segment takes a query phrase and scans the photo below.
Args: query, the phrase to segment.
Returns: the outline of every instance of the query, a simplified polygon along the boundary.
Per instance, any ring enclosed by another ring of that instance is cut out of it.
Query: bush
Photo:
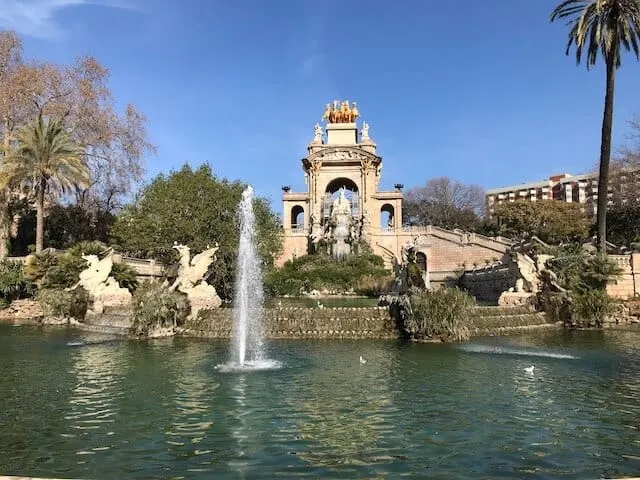
[[[140,284],[132,298],[133,308],[133,315],[131,333],[137,336],[148,336],[153,330],[163,328],[173,327],[183,324],[190,312],[190,308],[187,297],[177,292],[171,292],[164,288],[158,283],[145,281]]]
[[[471,309],[476,304],[470,295],[456,288],[443,287],[434,291],[424,291],[412,288],[409,297],[410,310],[404,322],[403,328],[407,336],[420,339],[439,337],[443,340],[449,339],[458,340],[467,340],[470,336],[470,317]]]
[[[46,250],[38,254],[30,255],[24,268],[26,278],[35,282],[38,288],[53,289],[63,289],[75,285],[79,279],[79,274],[89,265],[82,255],[94,255],[101,256],[106,252],[107,248],[103,243],[95,242],[81,242],[75,245],[65,252],[60,253],[53,251]],[[136,271],[128,265],[120,264],[113,264],[111,274],[121,287],[128,288],[132,293],[137,287]]]
[[[594,327],[601,328],[607,316],[614,312],[614,306],[605,290],[588,290],[583,292],[575,292],[571,294],[572,316],[573,324],[582,327]]]
[[[73,286],[79,280],[79,273],[87,267],[87,262],[79,256],[73,255],[68,252],[64,253],[43,252],[29,257],[25,266],[25,274],[27,278],[35,283],[39,288],[52,289],[62,289]]]
[[[133,294],[138,287],[137,273],[134,268],[129,265],[124,264],[120,263],[121,264],[113,264],[111,271],[111,275],[118,283],[122,288],[126,288]]]
[[[63,289],[52,289],[48,288],[39,290],[36,296],[36,299],[40,304],[46,317],[65,318],[74,318],[78,320],[84,319],[88,306],[88,293],[81,286],[72,291],[67,291]]]
[[[6,260],[0,261],[0,307],[8,306],[14,300],[31,296],[33,293],[33,286],[29,280],[25,278],[22,265],[19,263]]]
[[[282,268],[270,270],[265,277],[265,286],[268,293],[274,296],[289,295],[300,295],[302,291],[323,290],[346,292],[351,290],[356,291],[361,284],[363,292],[367,290],[366,282],[371,286],[376,279],[389,279],[390,272],[384,269],[384,262],[382,258],[371,253],[367,253],[350,257],[345,260],[339,260],[323,253],[301,256],[293,261],[287,261]]]

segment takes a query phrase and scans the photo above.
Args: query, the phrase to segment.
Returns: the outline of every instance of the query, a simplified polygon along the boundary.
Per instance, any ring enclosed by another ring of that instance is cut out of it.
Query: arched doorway
[[[351,208],[352,216],[357,217],[360,215],[359,208],[359,190],[357,184],[351,179],[344,177],[340,177],[332,180],[326,185],[323,204],[323,218],[326,219],[331,215],[331,209],[333,202],[338,196],[341,189],[344,189],[344,195],[349,200]]]
[[[395,214],[395,210],[392,204],[385,204],[381,207],[380,214],[380,226],[381,230],[393,230],[394,228]]]
[[[304,229],[304,208],[299,205],[294,205],[291,210],[291,229],[295,231],[300,231]]]

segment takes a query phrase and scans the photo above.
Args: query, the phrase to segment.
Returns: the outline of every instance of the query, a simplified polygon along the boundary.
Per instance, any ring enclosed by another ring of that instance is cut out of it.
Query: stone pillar
[[[578,183],[578,202],[582,204],[586,203],[586,183],[582,181]]]
[[[573,201],[573,192],[572,190],[573,186],[571,183],[568,183],[564,184],[564,198],[565,202],[570,203]]]
[[[542,189],[542,200],[548,200],[549,198],[549,187],[547,186],[543,186]]]

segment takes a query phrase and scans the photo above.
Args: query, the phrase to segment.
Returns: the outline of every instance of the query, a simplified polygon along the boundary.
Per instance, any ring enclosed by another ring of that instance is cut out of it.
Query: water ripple
[[[0,473],[71,478],[267,478],[282,477],[333,478],[393,478],[406,475],[434,478],[589,478],[630,476],[640,470],[640,336],[621,335],[524,336],[477,340],[467,345],[404,345],[391,342],[344,341],[272,342],[268,356],[282,361],[283,369],[224,373],[215,368],[227,360],[227,344],[194,340],[176,339],[154,342],[126,342],[69,347],[66,343],[88,341],[84,338],[41,338],[24,328],[0,330],[5,349],[0,349],[0,432]],[[532,363],[536,367],[533,376],[523,370]],[[358,362],[360,354],[369,361],[364,366]],[[534,356],[504,352],[536,352]]]

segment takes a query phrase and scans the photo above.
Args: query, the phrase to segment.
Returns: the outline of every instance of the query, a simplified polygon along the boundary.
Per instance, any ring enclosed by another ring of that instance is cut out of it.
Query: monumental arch
[[[383,161],[377,152],[377,146],[369,134],[369,125],[364,121],[358,126],[360,113],[355,102],[334,101],[326,105],[322,120],[323,125],[316,124],[313,138],[307,148],[307,156],[301,160],[307,192],[292,192],[289,186],[283,186],[283,223],[284,239],[283,252],[276,264],[281,265],[286,261],[321,249],[338,258],[357,253],[365,243],[390,266],[395,262],[399,262],[410,248],[416,253],[418,264],[427,279],[440,282],[475,264],[483,264],[501,259],[507,252],[511,242],[460,231],[450,231],[434,227],[403,227],[402,220],[403,185],[397,183],[391,191],[379,190]]]

